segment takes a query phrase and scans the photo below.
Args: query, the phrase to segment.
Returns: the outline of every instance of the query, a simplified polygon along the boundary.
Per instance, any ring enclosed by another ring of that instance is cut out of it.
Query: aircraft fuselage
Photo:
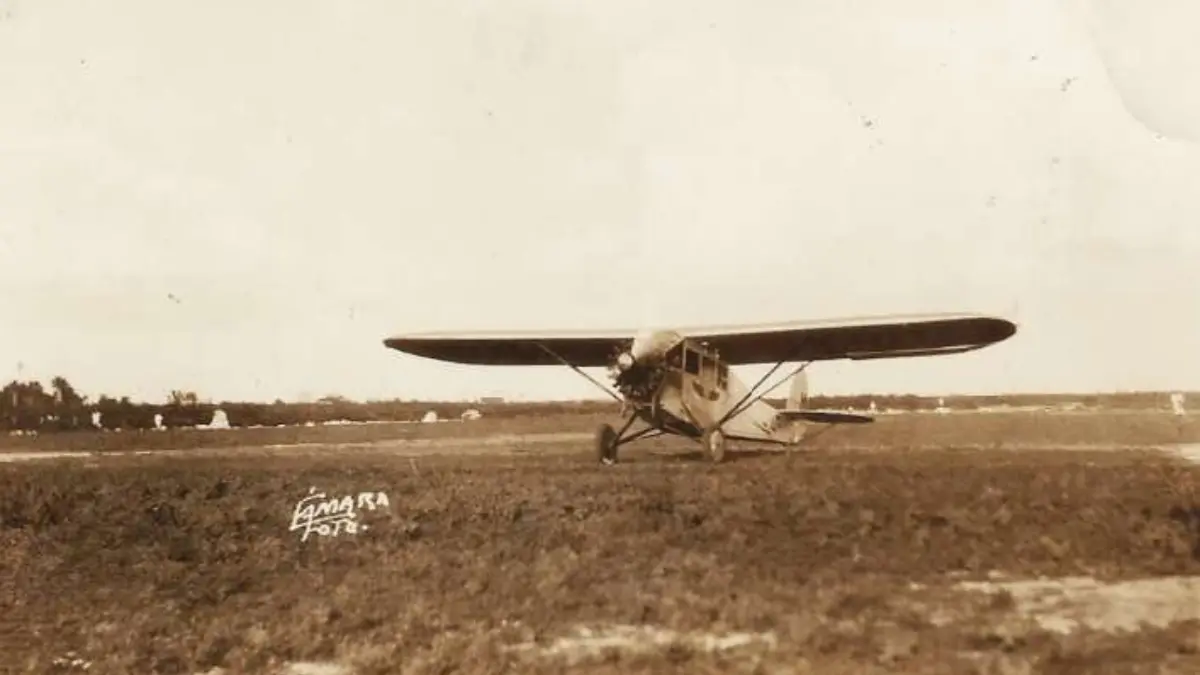
[[[730,370],[729,365],[721,361],[718,353],[706,345],[685,339],[669,331],[641,333],[627,352],[617,356],[612,375],[617,389],[642,420],[653,427],[690,437],[699,437],[705,430],[719,423],[726,437],[749,440],[785,443],[789,441],[777,436],[777,409],[762,400],[747,401],[749,390]],[[741,411],[730,415],[735,408]]]

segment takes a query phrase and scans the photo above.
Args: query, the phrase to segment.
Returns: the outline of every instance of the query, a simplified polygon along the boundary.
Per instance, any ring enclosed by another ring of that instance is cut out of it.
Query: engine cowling
[[[634,401],[648,401],[653,397],[663,376],[663,356],[683,338],[672,331],[656,331],[648,330],[640,332],[623,348],[614,355],[610,369],[614,383],[623,396]]]
[[[645,330],[638,333],[632,341],[628,351],[636,362],[645,363],[661,360],[668,351],[684,338],[674,331],[652,330]]]

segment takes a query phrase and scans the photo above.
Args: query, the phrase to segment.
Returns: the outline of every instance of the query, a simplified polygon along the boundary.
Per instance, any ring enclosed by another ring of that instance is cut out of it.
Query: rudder
[[[807,371],[803,370],[793,376],[790,391],[786,407],[787,409],[796,410],[802,409],[806,407],[809,398],[808,391],[808,384]]]

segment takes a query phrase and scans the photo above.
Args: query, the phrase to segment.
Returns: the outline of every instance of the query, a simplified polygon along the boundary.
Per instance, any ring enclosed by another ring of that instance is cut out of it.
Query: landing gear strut
[[[620,430],[615,430],[610,424],[603,424],[598,427],[595,433],[594,440],[597,457],[600,463],[606,465],[613,465],[617,463],[618,448],[622,445],[644,438],[650,438],[663,434],[663,430],[653,427],[647,427],[630,434],[626,434],[637,418],[636,414],[630,416]]]

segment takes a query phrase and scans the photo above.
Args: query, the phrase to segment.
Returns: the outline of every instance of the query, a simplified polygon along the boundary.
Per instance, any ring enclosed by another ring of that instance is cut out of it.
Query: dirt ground
[[[1200,574],[1200,469],[1160,451],[1087,449],[1198,440],[1196,423],[1157,416],[1088,419],[980,415],[952,422],[907,419],[820,437],[808,451],[792,454],[741,452],[719,467],[705,463],[686,441],[629,447],[616,468],[595,465],[587,440],[558,439],[536,444],[477,436],[469,442],[398,453],[396,442],[345,448],[313,446],[302,452],[111,456],[0,465],[0,667],[12,672],[191,673],[590,673],[1200,673],[1200,591],[1186,577]],[[290,529],[295,508],[313,487],[329,496],[387,495],[379,509],[358,503],[358,532],[307,538]],[[1026,586],[999,585],[1043,576],[1093,605],[1108,602],[1105,622],[1053,608]],[[1147,581],[1176,584],[1166,594],[1148,591]]]

